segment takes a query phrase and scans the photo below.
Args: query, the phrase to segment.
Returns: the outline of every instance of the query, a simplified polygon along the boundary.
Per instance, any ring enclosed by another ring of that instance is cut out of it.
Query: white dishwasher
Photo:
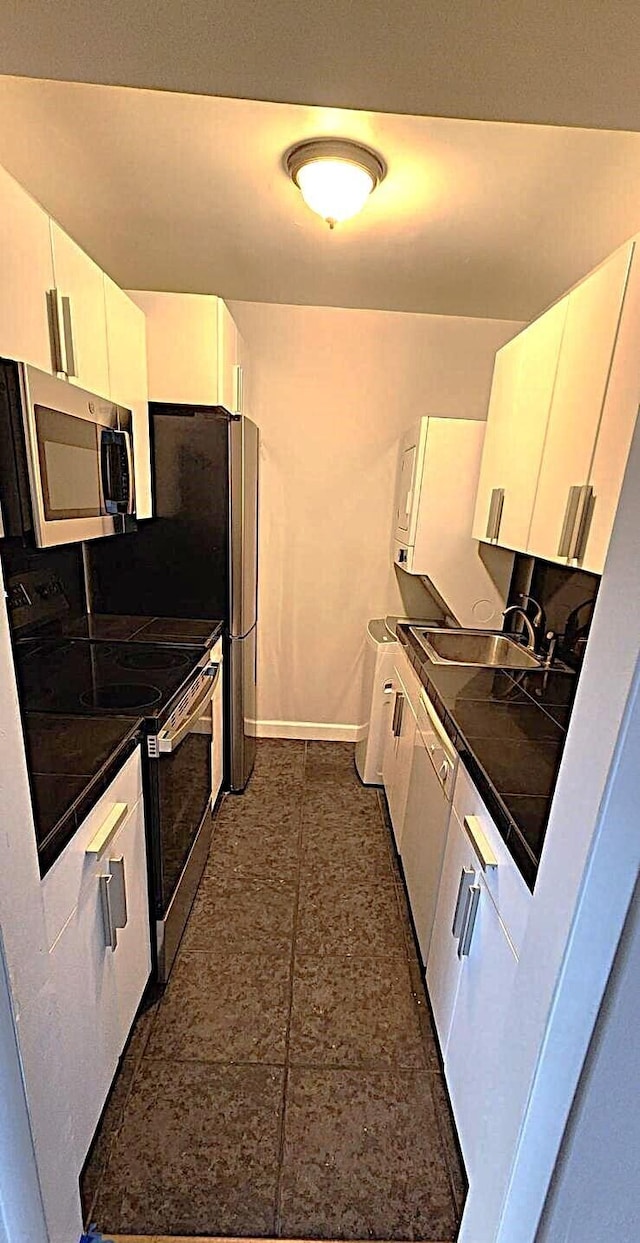
[[[414,924],[419,944],[422,961],[426,965],[436,906],[458,759],[456,751],[423,688],[418,701],[417,725],[401,847],[401,856]]]

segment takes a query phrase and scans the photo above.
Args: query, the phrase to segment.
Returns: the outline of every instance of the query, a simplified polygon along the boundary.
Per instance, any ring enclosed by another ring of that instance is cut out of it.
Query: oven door
[[[211,835],[212,767],[211,751],[212,731],[212,702],[221,674],[221,666],[212,664],[200,671],[200,688],[185,716],[171,723],[157,735],[157,752],[156,856],[158,872],[156,879],[156,918],[158,949],[158,973],[161,981],[166,981],[206,862]]]
[[[28,466],[35,535],[38,546],[49,546],[99,537],[123,530],[124,515],[133,516],[133,464],[129,431],[131,414],[116,405],[30,367],[23,367],[22,372],[23,419],[28,449]]]

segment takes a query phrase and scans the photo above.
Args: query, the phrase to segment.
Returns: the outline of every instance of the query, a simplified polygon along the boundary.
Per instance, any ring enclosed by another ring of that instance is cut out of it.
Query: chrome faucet
[[[509,614],[519,614],[525,626],[527,633],[527,642],[525,645],[529,651],[535,654],[536,650],[536,633],[533,625],[527,614],[526,609],[519,605],[512,605],[503,611],[503,618],[507,618]]]

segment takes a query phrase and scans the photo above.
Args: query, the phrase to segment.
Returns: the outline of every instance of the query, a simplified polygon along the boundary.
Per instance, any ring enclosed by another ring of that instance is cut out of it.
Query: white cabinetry
[[[59,360],[59,370],[64,371],[71,382],[99,395],[109,396],[109,373],[103,272],[89,256],[52,220],[51,233],[55,287],[60,301],[60,330],[65,346],[65,356]]]
[[[244,373],[242,356],[243,350],[243,343],[235,323],[225,303],[217,298],[218,308],[218,403],[233,413],[245,413],[243,403],[243,389]]]
[[[518,953],[525,931],[531,896],[463,765],[459,765],[426,975],[427,983],[443,1057],[446,1078],[469,1181],[480,1175],[482,1156],[479,1143],[485,1121],[490,1115],[496,1085],[486,1080],[486,1067],[491,1064],[489,1055],[508,1019],[511,990],[517,969]]]
[[[484,423],[470,420],[429,417],[424,418],[406,434],[401,445],[395,511],[395,539],[394,560],[403,570],[429,579],[461,625],[480,627],[499,627],[508,592],[513,562],[512,556],[501,550],[487,554],[471,536],[473,516],[485,427]]]
[[[49,215],[0,167],[0,355],[25,361],[45,371],[51,371],[52,360],[47,307],[47,295],[54,285]]]
[[[582,545],[579,532],[580,514],[573,514],[575,522],[571,524],[572,500],[579,501],[577,490],[588,485],[612,363],[633,246],[624,246],[569,294],[565,329],[561,347],[531,525],[529,551],[548,560],[568,561],[577,558],[586,569],[590,559],[583,553],[588,545],[588,532],[585,526]]]
[[[74,1127],[76,1167],[81,1170],[145,986],[151,967],[147,875],[140,759],[139,747],[122,769],[43,880],[42,888],[49,943],[50,968],[60,1003],[66,1081],[63,1087],[68,1096]],[[105,878],[110,898],[103,897]]]
[[[417,708],[421,685],[404,652],[401,648],[397,653],[392,676],[391,712],[389,717],[382,764],[383,781],[397,849],[401,850],[403,828],[409,785],[416,728]]]
[[[241,341],[235,324],[224,302],[216,296],[133,291],[130,296],[146,314],[147,330],[149,398],[154,401],[210,405],[222,405],[231,412],[242,412],[242,394]]]
[[[443,860],[457,760],[455,751],[424,689],[420,693],[409,783],[402,835],[402,864],[415,928],[423,964],[427,962]]]
[[[500,349],[496,356],[473,527],[474,537],[519,551],[527,550],[532,515],[567,307],[565,298]]]
[[[576,565],[595,573],[602,573],[640,400],[636,360],[640,325],[640,261],[635,240],[620,248],[553,307],[497,353],[473,529],[475,537],[565,565]]]
[[[152,512],[146,347],[146,325],[144,313],[109,277],[105,276],[104,285],[110,397],[117,403],[132,411],[135,472],[136,512],[138,518],[150,517]]]

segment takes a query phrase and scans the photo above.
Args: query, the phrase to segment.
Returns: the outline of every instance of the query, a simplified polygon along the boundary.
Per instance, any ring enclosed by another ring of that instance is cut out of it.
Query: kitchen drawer
[[[395,659],[395,666],[396,672],[402,684],[413,709],[414,715],[418,715],[418,706],[422,685],[403,647],[400,647]]]
[[[531,896],[522,876],[482,799],[464,766],[459,763],[453,799],[453,810],[462,828],[466,816],[477,816],[482,830],[497,860],[497,867],[487,869],[483,874],[486,886],[517,953],[520,952],[528,918]]]
[[[66,847],[42,881],[42,894],[44,906],[48,948],[52,947],[69,917],[78,903],[82,892],[100,864],[93,857],[86,854],[86,848],[117,804],[125,804],[127,809],[121,816],[122,824],[142,797],[141,751],[139,746],[130,757],[91,811]]]
[[[143,801],[138,799],[100,857],[89,864],[75,905],[49,953],[50,973],[59,1003],[66,1094],[73,1122],[74,1138],[74,1159],[78,1173],[83,1164],[150,972],[151,964]],[[100,875],[109,871],[109,861],[123,859],[126,923],[117,927],[115,949],[109,946],[100,888]]]

